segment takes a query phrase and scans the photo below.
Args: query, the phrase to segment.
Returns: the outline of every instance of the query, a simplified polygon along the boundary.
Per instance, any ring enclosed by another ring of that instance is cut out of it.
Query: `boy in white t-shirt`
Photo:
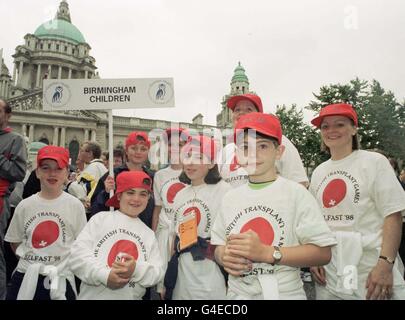
[[[69,262],[72,270],[82,281],[80,289],[79,300],[88,300],[111,299],[118,300],[140,300],[145,293],[147,287],[153,286],[161,280],[164,274],[163,262],[160,255],[158,244],[153,231],[144,224],[138,216],[145,210],[152,191],[152,179],[145,173],[141,171],[123,171],[116,177],[117,187],[116,194],[105,203],[107,207],[111,206],[119,209],[115,211],[103,211],[92,217],[73,245]]]
[[[278,118],[272,115],[257,113],[249,113],[240,118],[235,129],[238,161],[242,164],[249,174],[249,183],[232,190],[225,195],[211,233],[211,243],[216,246],[215,255],[218,262],[230,274],[228,282],[228,299],[306,299],[300,275],[300,267],[328,263],[331,257],[331,246],[337,243],[324,220],[314,198],[302,185],[279,176],[276,170],[275,163],[282,155],[284,148],[282,144],[282,131]]]
[[[74,277],[67,265],[70,249],[72,244],[86,223],[86,218],[83,204],[76,198],[62,191],[68,176],[69,153],[67,149],[56,146],[45,146],[38,151],[36,173],[41,185],[41,191],[20,202],[16,209],[5,239],[9,242],[16,254],[20,259],[11,281],[11,286],[8,291],[7,300],[24,299],[22,300],[75,299],[76,294]],[[48,287],[48,278],[50,282]]]
[[[282,138],[282,143],[284,147],[284,151],[280,159],[277,159],[275,165],[278,173],[283,177],[300,183],[307,187],[309,184],[307,176],[300,156],[297,149],[288,138],[283,135]],[[229,143],[223,148],[219,164],[220,162],[220,172],[225,181],[231,184],[231,186],[236,187],[248,182],[248,174],[245,169],[241,167],[237,161],[235,152],[236,148],[235,143]],[[254,94],[244,94],[233,96],[227,101],[227,106],[232,112],[233,125],[235,126],[240,117],[251,112],[256,112],[263,113],[263,108],[261,98]]]

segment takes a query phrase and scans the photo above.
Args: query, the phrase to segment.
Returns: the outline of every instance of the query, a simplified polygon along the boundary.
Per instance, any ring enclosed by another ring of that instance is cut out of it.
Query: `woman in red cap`
[[[360,150],[357,133],[358,121],[357,114],[351,105],[342,103],[329,105],[320,110],[320,114],[310,122],[321,130],[322,148],[330,153],[331,158],[316,168],[312,175],[310,190],[316,198],[323,211],[324,217],[337,239],[338,245],[332,249],[332,262],[324,267],[312,267],[311,271],[317,283],[316,289],[317,299],[405,299],[405,284],[399,269],[402,263],[398,255],[398,249],[401,237],[402,213],[405,208],[405,194],[397,180],[388,159],[378,153]]]
[[[102,299],[135,300],[141,299],[147,288],[153,286],[162,279],[164,272],[163,262],[160,255],[157,241],[153,231],[149,228],[139,219],[139,215],[145,210],[152,191],[152,180],[146,173],[139,171],[126,171],[117,176],[117,189],[115,195],[107,201],[106,205],[117,208],[117,210],[101,212],[92,218],[80,234],[72,247],[70,263],[71,269],[82,281],[79,299],[88,300]]]
[[[182,152],[183,171],[180,176],[179,180],[188,185],[176,195],[173,206],[174,216],[174,228],[176,235],[173,245],[175,252],[169,263],[164,282],[166,292],[165,299],[184,300],[192,300],[196,299],[207,300],[217,300],[226,298],[226,290],[225,279],[220,268],[216,263],[213,256],[213,248],[210,244],[211,228],[216,218],[222,198],[231,187],[221,179],[216,162],[217,152],[217,145],[213,139],[205,136],[197,136],[192,139],[183,147]]]

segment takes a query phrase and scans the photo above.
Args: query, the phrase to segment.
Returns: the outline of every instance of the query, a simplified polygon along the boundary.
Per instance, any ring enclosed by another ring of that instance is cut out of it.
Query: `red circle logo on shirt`
[[[201,214],[200,210],[196,207],[189,207],[191,208],[186,209],[183,214],[183,216],[186,216],[190,214],[194,211],[196,215],[197,219],[197,225],[199,225],[201,218]]]
[[[131,256],[136,260],[137,260],[138,256],[138,250],[136,245],[134,242],[127,240],[118,240],[112,247],[108,256],[108,264],[111,268],[112,264],[116,261],[118,253],[125,253]]]
[[[55,221],[47,220],[49,221],[44,221],[38,224],[35,228],[32,235],[32,244],[33,248],[37,249],[41,249],[49,246],[55,242],[58,239],[59,235],[59,226]]]
[[[346,183],[341,179],[335,179],[331,181],[330,181],[323,191],[323,199],[322,197],[324,207],[329,208],[331,208],[337,205],[345,198],[347,190]]]
[[[231,164],[230,165],[230,171],[232,172],[237,170],[240,166],[237,160],[237,159],[236,155],[235,155],[232,160]]]
[[[185,188],[185,184],[181,183],[177,182],[179,183],[175,183],[168,188],[167,195],[167,199],[168,203],[172,204],[174,201],[174,199],[178,192],[184,188]]]
[[[273,228],[269,222],[265,219],[261,217],[259,217],[251,220],[244,225],[241,229],[240,233],[243,233],[248,231],[251,230],[258,234],[260,241],[264,244],[268,245],[272,245],[274,238],[274,232]]]

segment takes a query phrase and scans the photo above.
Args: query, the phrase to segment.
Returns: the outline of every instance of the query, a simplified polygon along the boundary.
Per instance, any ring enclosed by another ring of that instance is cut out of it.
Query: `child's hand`
[[[126,254],[122,256],[122,261],[118,262],[113,262],[112,267],[121,278],[131,278],[135,270],[136,262],[136,260],[131,256],[127,254]]]
[[[107,287],[114,290],[114,289],[118,289],[122,288],[128,283],[130,279],[128,278],[123,278],[117,274],[117,269],[112,268],[110,272],[108,278],[107,283]]]
[[[257,233],[251,230],[247,230],[249,231],[239,234],[231,234],[228,239],[227,247],[232,255],[242,257],[254,262],[264,262],[271,263],[271,261],[267,261],[268,259],[268,246],[264,245],[261,241]]]
[[[113,177],[109,176],[108,176],[105,181],[104,183],[105,187],[105,191],[108,193],[110,193],[111,190],[114,190],[115,186],[115,182]]]
[[[326,280],[325,269],[321,266],[317,267],[311,267],[310,270],[316,282],[321,285],[324,286],[326,285]]]
[[[228,245],[226,245],[221,259],[224,269],[230,274],[234,276],[239,276],[252,269],[252,262],[245,258],[238,256],[234,256],[229,249]]]

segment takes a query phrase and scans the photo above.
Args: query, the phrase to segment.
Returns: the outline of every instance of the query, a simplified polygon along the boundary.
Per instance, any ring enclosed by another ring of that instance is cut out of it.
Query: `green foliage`
[[[320,151],[320,138],[318,134],[311,125],[305,123],[303,118],[304,118],[302,110],[298,110],[295,104],[291,108],[287,108],[285,105],[281,106],[277,106],[276,114],[279,118],[282,125],[284,135],[291,140],[298,150],[302,159],[303,163],[306,168],[313,168],[323,162],[328,158],[327,154]]]

